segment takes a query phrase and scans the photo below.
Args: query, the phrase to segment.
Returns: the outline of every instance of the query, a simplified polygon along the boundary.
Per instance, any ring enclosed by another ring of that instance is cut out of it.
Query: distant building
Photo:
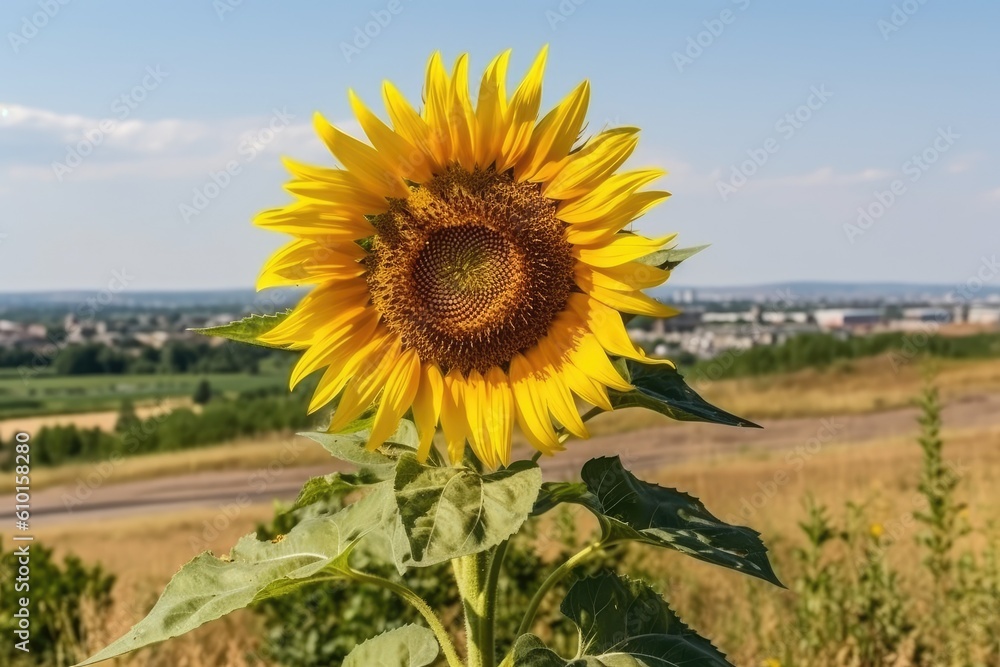
[[[970,306],[967,317],[968,324],[1000,324],[1000,307],[992,306]]]
[[[902,311],[903,319],[918,322],[926,322],[947,323],[952,321],[953,316],[953,312],[947,308],[933,307],[921,307],[917,308],[907,308]]]
[[[821,309],[814,311],[814,318],[820,328],[828,330],[841,329],[868,328],[877,324],[882,320],[883,314],[882,309],[866,308],[855,308],[853,309]]]

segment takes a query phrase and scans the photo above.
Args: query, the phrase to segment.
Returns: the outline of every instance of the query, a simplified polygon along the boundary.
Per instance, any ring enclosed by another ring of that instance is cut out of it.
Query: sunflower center
[[[499,366],[504,368],[514,355],[531,347],[547,332],[550,324],[565,306],[573,284],[573,259],[553,202],[542,196],[538,184],[515,183],[509,174],[498,174],[491,170],[471,172],[455,168],[412,190],[409,199],[392,201],[389,212],[377,217],[367,276],[374,303],[389,329],[401,337],[404,347],[416,349],[422,361],[438,363],[445,372],[455,368],[464,373]]]

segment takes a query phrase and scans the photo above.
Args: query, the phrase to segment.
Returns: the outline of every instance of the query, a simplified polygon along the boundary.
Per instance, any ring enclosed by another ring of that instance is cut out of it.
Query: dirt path
[[[914,408],[870,414],[765,421],[762,429],[738,429],[705,424],[676,424],[572,442],[565,453],[540,460],[547,479],[574,479],[584,462],[596,456],[618,454],[632,471],[656,469],[671,464],[746,451],[801,451],[813,453],[823,446],[847,443],[860,444],[897,436],[905,438],[916,433]],[[32,519],[37,528],[68,522],[85,522],[194,508],[221,508],[271,502],[273,498],[292,499],[308,477],[329,473],[335,465],[304,467],[273,467],[250,470],[206,472],[101,486],[81,480],[75,485],[50,488],[34,493],[31,500]],[[1000,426],[1000,394],[986,394],[955,401],[944,410],[945,423],[955,428],[976,429]],[[0,530],[13,524],[13,495],[0,498]]]

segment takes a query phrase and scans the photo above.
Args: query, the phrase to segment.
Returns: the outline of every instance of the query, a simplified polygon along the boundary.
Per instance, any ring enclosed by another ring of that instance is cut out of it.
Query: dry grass
[[[749,452],[721,459],[673,466],[642,477],[696,494],[723,520],[755,526],[771,549],[778,574],[787,578],[792,546],[802,543],[796,525],[804,517],[801,501],[808,492],[839,514],[846,500],[867,503],[870,520],[882,523],[897,546],[888,556],[908,582],[919,582],[922,575],[913,545],[915,526],[906,519],[916,506],[916,483],[920,461],[912,433],[877,442],[823,448],[811,454]],[[239,536],[273,515],[272,507],[256,504],[223,521],[220,511],[193,511],[178,515],[107,521],[94,525],[63,525],[38,532],[39,539],[65,553],[73,551],[88,561],[101,561],[120,578],[118,609],[94,638],[95,644],[122,631],[142,616],[171,574],[206,543],[217,553],[226,552]],[[656,584],[695,627],[730,651],[736,665],[755,665],[769,655],[764,636],[780,622],[791,593],[668,552],[641,550],[635,564],[653,575]],[[1000,427],[981,430],[952,429],[945,432],[947,456],[963,474],[962,496],[971,506],[970,522],[980,527],[1000,514],[1000,491],[994,482],[1000,475]],[[244,654],[254,649],[258,628],[254,616],[242,613],[121,663],[126,665],[246,665]],[[580,525],[591,527],[593,522],[581,510]]]

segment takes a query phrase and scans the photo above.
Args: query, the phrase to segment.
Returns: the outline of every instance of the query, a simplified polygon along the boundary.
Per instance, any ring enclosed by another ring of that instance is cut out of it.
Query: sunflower
[[[606,129],[579,143],[591,90],[586,80],[537,122],[547,51],[544,47],[510,98],[504,88],[510,51],[498,55],[484,72],[475,106],[469,96],[468,55],[460,56],[449,76],[438,53],[431,56],[426,71],[423,111],[417,112],[391,83],[384,83],[383,96],[391,126],[383,122],[351,91],[349,101],[369,143],[359,141],[315,115],[315,128],[342,168],[332,169],[285,160],[293,179],[285,186],[297,201],[259,214],[255,224],[296,237],[267,261],[257,287],[315,285],[287,318],[260,338],[261,342],[304,351],[289,378],[292,387],[314,372],[325,368],[309,407],[311,412],[337,400],[329,431],[337,433],[367,410],[374,410],[368,447],[380,447],[410,409],[420,438],[418,457],[426,459],[439,423],[453,463],[461,460],[467,441],[478,458],[490,468],[509,463],[515,422],[532,445],[546,455],[560,450],[566,434],[589,436],[576,399],[605,410],[613,409],[607,389],[631,390],[609,357],[648,360],[627,334],[622,313],[664,317],[677,312],[641,292],[667,280],[669,272],[635,260],[664,247],[673,237],[649,239],[623,229],[670,193],[641,189],[666,173],[655,168],[615,173],[637,146],[637,128]]]

